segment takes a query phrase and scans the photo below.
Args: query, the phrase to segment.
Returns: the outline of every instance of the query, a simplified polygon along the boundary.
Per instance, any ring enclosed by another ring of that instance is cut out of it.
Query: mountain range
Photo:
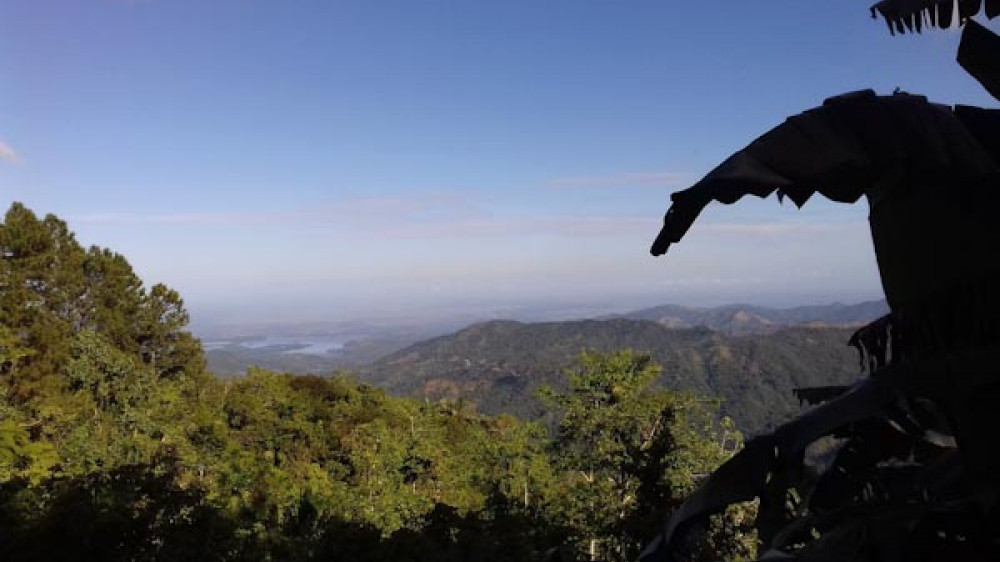
[[[626,349],[650,355],[664,368],[656,384],[667,388],[721,399],[721,413],[732,418],[739,428],[752,435],[769,429],[801,411],[792,389],[800,387],[849,384],[860,376],[857,354],[846,343],[854,329],[839,327],[790,327],[764,334],[732,335],[704,328],[671,328],[649,320],[616,319],[542,323],[494,321],[473,325],[458,332],[418,343],[380,359],[364,372],[363,379],[397,394],[423,397],[429,400],[465,400],[487,414],[509,413],[534,419],[545,412],[535,394],[542,385],[562,386],[564,370],[572,368],[583,350],[603,352]]]
[[[886,301],[870,301],[852,305],[838,304],[780,309],[738,304],[709,308],[664,305],[596,319],[551,322],[485,321],[439,337],[381,340],[377,337],[348,341],[342,349],[319,355],[295,352],[294,346],[245,347],[235,344],[207,350],[211,370],[222,376],[239,374],[249,365],[259,365],[276,371],[324,373],[347,367],[363,380],[397,394],[433,399],[464,400],[486,414],[508,413],[531,418],[545,413],[535,394],[542,385],[561,385],[564,371],[572,367],[583,350],[608,352],[626,348],[651,355],[664,369],[656,384],[673,390],[688,391],[720,399],[722,412],[750,435],[764,431],[801,411],[792,389],[800,387],[848,384],[860,376],[857,354],[845,344],[854,329],[887,313]]]
[[[861,326],[890,312],[884,299],[849,305],[839,303],[815,306],[802,306],[791,308],[774,308],[740,304],[734,304],[709,308],[688,307],[677,305],[665,305],[642,309],[624,314],[608,316],[604,318],[624,318],[636,320],[650,320],[672,328],[704,327],[732,335],[740,335],[773,332],[785,327],[800,325],[825,326]]]

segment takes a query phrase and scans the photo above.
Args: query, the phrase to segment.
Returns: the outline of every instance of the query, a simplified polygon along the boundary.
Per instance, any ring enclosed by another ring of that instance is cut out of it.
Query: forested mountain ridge
[[[732,336],[704,328],[674,329],[655,322],[643,320],[613,319],[539,323],[494,321],[477,324],[453,334],[424,341],[378,360],[365,378],[395,393],[433,399],[468,400],[486,414],[510,413],[531,418],[540,414],[543,408],[534,394],[540,386],[559,382],[562,373],[583,350],[603,352],[626,348],[651,355],[664,369],[655,383],[669,389],[689,391],[722,399],[722,412],[734,419],[741,430],[755,435],[799,411],[792,388],[851,383],[860,376],[857,354],[846,345],[853,328],[793,327],[766,334]]]

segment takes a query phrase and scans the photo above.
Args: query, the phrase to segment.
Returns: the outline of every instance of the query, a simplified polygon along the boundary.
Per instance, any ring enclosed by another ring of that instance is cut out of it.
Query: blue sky
[[[801,212],[772,200],[709,209],[683,242],[664,259],[646,253],[674,190],[686,187],[731,153],[791,114],[819,104],[829,95],[871,87],[884,94],[898,87],[944,102],[991,105],[989,97],[954,63],[958,33],[942,30],[918,36],[890,37],[883,22],[870,19],[865,2],[801,2],[716,3],[647,1],[515,0],[491,1],[175,0],[0,0],[0,204],[15,200],[68,220],[81,242],[109,247],[126,255],[148,283],[165,282],[182,292],[196,318],[317,320],[395,310],[584,303],[621,308],[659,302],[706,304],[730,301],[787,304],[879,297],[880,289],[865,222],[867,209],[812,202]]]

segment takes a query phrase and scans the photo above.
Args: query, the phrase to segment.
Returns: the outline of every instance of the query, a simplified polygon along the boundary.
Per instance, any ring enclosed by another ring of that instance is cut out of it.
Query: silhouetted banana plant
[[[684,236],[704,208],[713,201],[730,204],[746,195],[787,197],[800,207],[817,193],[837,202],[854,203],[864,195],[870,206],[870,226],[890,315],[860,329],[851,340],[870,376],[851,388],[799,389],[800,400],[822,404],[769,435],[759,436],[720,468],[675,513],[640,557],[643,561],[684,559],[685,534],[708,516],[733,503],[759,499],[758,532],[762,545],[761,560],[822,561],[1000,560],[1000,461],[995,412],[1000,403],[1000,253],[1000,222],[994,217],[1000,208],[1000,111],[930,103],[924,97],[901,93],[885,96],[863,91],[830,98],[822,106],[794,116],[734,154],[689,189],[675,193],[651,252],[660,256]],[[1000,39],[971,20],[984,2],[957,2],[963,35],[958,61],[996,96],[1000,89]],[[874,6],[895,31],[919,31],[924,23],[945,27],[952,21],[952,2],[887,0]],[[1000,0],[985,1],[987,18],[1000,14]]]
[[[963,25],[982,10],[985,4],[985,14],[990,20],[1000,14],[1000,0],[884,0],[871,7],[872,18],[881,15],[888,25],[891,33],[920,33],[925,26],[944,28],[949,28],[954,22],[957,13],[959,25]]]

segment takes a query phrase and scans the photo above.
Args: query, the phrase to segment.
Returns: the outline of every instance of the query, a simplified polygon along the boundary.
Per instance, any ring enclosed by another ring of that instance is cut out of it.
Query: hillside
[[[742,304],[735,304],[709,308],[689,307],[677,305],[665,305],[648,308],[610,317],[653,321],[672,328],[686,328],[703,327],[733,335],[768,333],[788,327],[806,324],[826,326],[859,326],[872,321],[888,313],[888,306],[884,299],[849,305],[838,303],[827,305],[804,306],[789,308],[774,308]]]
[[[542,413],[534,392],[544,384],[561,384],[561,374],[583,350],[609,351],[627,348],[651,354],[665,369],[656,383],[668,388],[718,396],[723,400],[722,412],[732,417],[741,429],[751,434],[763,431],[800,410],[792,391],[794,387],[848,383],[859,377],[857,357],[846,344],[852,329],[821,327],[792,327],[765,334],[733,336],[703,328],[675,329],[647,320],[613,319],[528,324],[510,321],[494,321],[474,325],[455,333],[419,343],[376,361],[365,378],[396,393],[435,399],[462,399],[474,402],[482,413],[494,414],[504,412],[533,417]]]

